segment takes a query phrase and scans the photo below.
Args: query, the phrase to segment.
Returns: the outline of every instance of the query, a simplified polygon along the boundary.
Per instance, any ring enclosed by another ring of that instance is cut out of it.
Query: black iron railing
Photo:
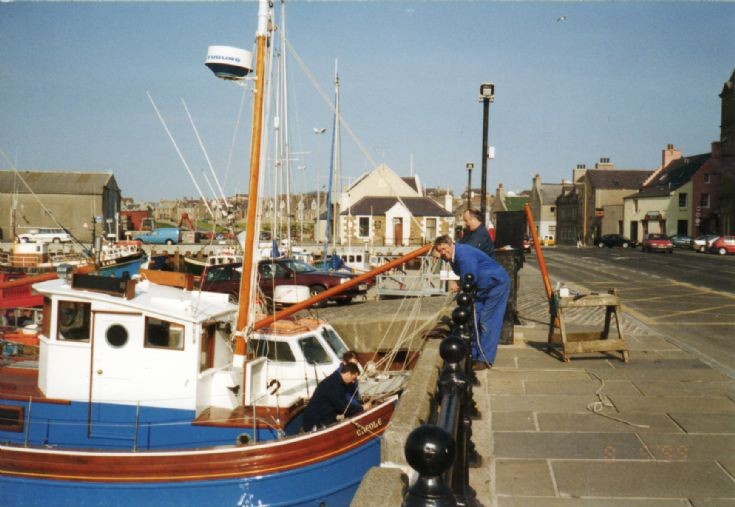
[[[469,483],[469,468],[481,465],[481,459],[472,442],[472,419],[480,416],[472,397],[472,384],[476,383],[470,355],[474,321],[473,308],[474,283],[472,278],[463,280],[462,290],[457,297],[458,306],[452,313],[453,325],[448,336],[442,340],[439,351],[444,363],[436,388],[436,407],[427,423],[415,429],[409,434],[405,446],[406,460],[418,474],[418,478],[408,490],[403,502],[403,507],[424,507],[476,506],[480,505]]]

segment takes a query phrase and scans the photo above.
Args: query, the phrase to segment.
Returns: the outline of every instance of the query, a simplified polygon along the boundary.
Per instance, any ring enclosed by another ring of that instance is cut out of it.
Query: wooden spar
[[[239,294],[240,306],[236,328],[241,334],[247,325],[250,311],[250,296],[252,288],[253,272],[253,265],[256,224],[260,161],[265,87],[265,67],[266,41],[268,34],[268,1],[260,0],[258,30],[256,37],[257,50],[256,55],[256,82],[252,121],[250,172],[246,229],[246,234],[244,244],[243,269]],[[236,340],[235,347],[235,354],[241,356],[245,355],[245,341],[243,336],[239,335]]]
[[[59,275],[54,271],[49,272],[8,281],[0,282],[0,290],[29,285],[45,281],[57,279]],[[94,265],[83,265],[74,269],[74,273],[81,273],[85,274],[94,270]]]
[[[398,266],[410,260],[429,252],[433,246],[429,244],[363,274],[359,275],[344,283],[325,291],[306,300],[291,306],[272,315],[258,321],[254,324],[253,329],[256,330],[264,327],[276,321],[291,315],[314,304],[327,299],[352,287],[368,280],[379,274]]]
[[[548,301],[552,296],[552,288],[548,272],[541,248],[540,242],[531,210],[530,206],[527,202],[524,206],[525,214],[533,242],[535,251],[537,256],[537,260],[541,273]]]
[[[41,274],[13,280],[10,281],[0,282],[0,290],[29,285],[36,283],[54,279],[58,278],[57,272],[49,272]]]

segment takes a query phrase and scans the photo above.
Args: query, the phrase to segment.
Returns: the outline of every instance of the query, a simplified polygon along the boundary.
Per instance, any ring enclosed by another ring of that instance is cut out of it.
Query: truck
[[[140,241],[145,244],[164,244],[171,245],[180,243],[181,237],[181,232],[179,228],[175,227],[165,227],[161,228],[158,228],[151,231],[136,236],[135,239]]]

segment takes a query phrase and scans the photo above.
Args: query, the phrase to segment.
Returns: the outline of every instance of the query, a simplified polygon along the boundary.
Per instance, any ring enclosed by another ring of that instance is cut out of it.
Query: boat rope
[[[604,380],[596,374],[590,371],[585,372],[590,376],[600,381],[600,386],[594,393],[598,400],[587,405],[587,410],[597,415],[631,426],[638,428],[650,428],[650,426],[645,424],[638,424],[601,412],[606,408],[614,408],[614,404],[609,399],[606,395],[602,394],[605,384]]]

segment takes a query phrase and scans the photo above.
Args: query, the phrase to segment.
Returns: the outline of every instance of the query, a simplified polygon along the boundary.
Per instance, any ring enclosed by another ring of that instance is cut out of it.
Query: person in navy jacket
[[[468,208],[463,214],[463,219],[465,226],[460,243],[469,245],[479,249],[486,253],[489,257],[494,258],[494,243],[487,229],[481,220],[482,216],[481,211],[474,208]]]
[[[474,275],[477,288],[475,296],[475,339],[472,344],[473,370],[481,370],[493,365],[495,360],[506,307],[510,291],[510,279],[505,269],[493,259],[481,250],[466,244],[455,244],[449,236],[445,235],[436,238],[434,242],[434,251],[444,260],[450,262],[454,272],[462,278],[470,273]]]
[[[359,375],[359,368],[353,363],[347,363],[319,383],[303,413],[302,429],[307,432],[312,431],[331,424],[335,422],[339,416],[348,417],[360,413],[370,405],[365,405],[349,403],[348,391]]]

